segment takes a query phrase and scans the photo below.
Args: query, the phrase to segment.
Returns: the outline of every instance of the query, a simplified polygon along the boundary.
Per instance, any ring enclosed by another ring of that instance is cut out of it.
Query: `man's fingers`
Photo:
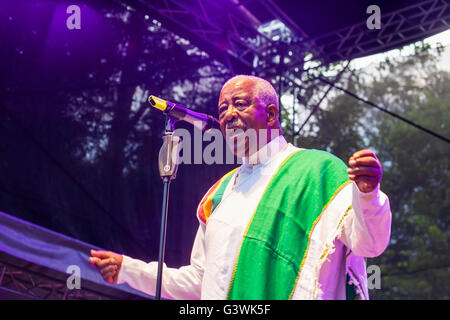
[[[378,181],[377,177],[371,176],[355,176],[354,181],[357,183],[361,181],[362,183],[362,181],[370,183],[378,183]]]
[[[117,263],[117,261],[113,258],[109,258],[107,259],[103,259],[97,262],[96,265],[97,267],[102,268],[103,268],[109,265],[116,265]]]
[[[101,250],[99,251],[91,250],[91,254],[93,257],[102,258],[100,259],[105,259],[110,257],[112,253],[107,251],[101,251]]]
[[[113,284],[117,282],[118,275],[119,271],[123,258],[122,256],[109,251],[100,251],[91,250],[92,257],[89,257],[89,262],[92,266],[96,266],[97,269],[100,273],[103,279],[107,282]]]
[[[363,156],[365,157],[356,158],[356,159],[352,157],[349,161],[349,165],[352,167],[362,167],[366,166],[369,167],[373,167],[377,168],[381,167],[380,163],[379,162],[376,158],[369,156]]]
[[[348,168],[346,172],[350,175],[362,176],[360,175],[367,176],[372,176],[376,177],[380,175],[380,171],[378,168],[370,167],[357,167],[353,168]]]
[[[105,267],[99,270],[103,277],[104,276],[109,273],[115,273],[117,270],[118,269],[116,265],[110,265]]]
[[[89,257],[89,262],[94,263],[101,261],[101,259],[96,257]]]
[[[101,261],[102,260],[96,257],[90,257],[89,260],[89,262],[91,266],[95,266],[96,264],[97,263]]]
[[[368,149],[364,149],[356,152],[352,155],[352,158],[357,159],[361,157],[368,157],[366,156],[374,157],[376,160],[377,158],[375,154],[372,150]]]

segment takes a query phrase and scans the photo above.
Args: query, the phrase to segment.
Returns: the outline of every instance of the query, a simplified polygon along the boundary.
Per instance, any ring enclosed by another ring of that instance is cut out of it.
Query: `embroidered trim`
[[[258,207],[257,205],[248,224],[242,238],[241,245],[237,254],[235,261],[234,267],[229,286],[227,296],[227,301],[229,298],[230,294],[233,282],[234,282],[238,264],[239,258],[241,251],[242,245],[247,234],[254,217]],[[291,154],[279,165],[277,169],[272,176],[266,186],[263,192],[259,201],[261,201],[261,200],[265,193],[268,187],[271,183],[273,179],[282,166],[294,155],[304,150],[305,149],[301,149],[301,150],[296,151]]]
[[[209,218],[216,207],[214,205],[214,197],[222,185],[224,181],[234,173],[236,172],[237,168],[236,168],[226,174],[213,185],[208,191],[202,199],[197,209],[197,216],[201,222],[205,224]]]
[[[321,285],[319,281],[320,271],[323,265],[328,259],[327,259],[335,250],[334,242],[337,237],[342,233],[343,227],[343,223],[349,212],[352,208],[351,204],[346,210],[344,214],[341,218],[337,225],[335,230],[329,240],[325,243],[324,250],[319,258],[319,262],[315,269],[315,274],[313,295],[313,299],[320,299],[324,293],[321,289]]]
[[[294,286],[289,297],[289,300],[291,300],[297,286],[298,280],[303,269],[304,264],[309,251],[310,245],[311,236],[314,230],[316,225],[320,220],[323,214],[330,204],[341,190],[347,185],[353,181],[346,181],[336,190],[328,202],[323,208],[322,211],[318,217],[317,217],[312,226],[310,232],[308,236],[308,244],[304,255],[295,281]],[[315,285],[318,282],[316,278],[314,281]],[[313,292],[315,292],[316,285],[314,288]],[[313,295],[313,300],[314,298],[314,293]],[[317,279],[318,275],[316,275]]]

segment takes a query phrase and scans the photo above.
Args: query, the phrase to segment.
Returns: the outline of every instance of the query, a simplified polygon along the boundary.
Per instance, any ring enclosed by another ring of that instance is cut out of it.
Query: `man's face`
[[[226,84],[222,89],[220,94],[218,107],[220,128],[225,138],[232,130],[240,129],[244,131],[252,129],[256,134],[257,141],[259,137],[258,133],[260,129],[268,129],[266,106],[258,98],[255,93],[255,84],[253,80],[246,78],[238,78]],[[245,155],[248,156],[249,146],[248,138],[245,145]],[[236,155],[239,153],[235,143],[233,150]]]

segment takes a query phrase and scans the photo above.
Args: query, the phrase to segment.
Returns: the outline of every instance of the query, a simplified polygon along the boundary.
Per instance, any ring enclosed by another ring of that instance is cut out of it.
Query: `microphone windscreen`
[[[162,111],[165,111],[167,108],[167,101],[152,95],[150,95],[148,99],[148,102],[154,107]]]

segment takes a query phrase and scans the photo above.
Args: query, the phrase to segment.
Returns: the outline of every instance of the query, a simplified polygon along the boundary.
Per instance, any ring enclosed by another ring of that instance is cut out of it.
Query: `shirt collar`
[[[265,164],[269,162],[271,158],[272,158],[286,147],[288,143],[282,135],[280,135],[273,139],[268,143],[257,151],[248,157],[243,158],[243,164],[252,166],[253,165],[261,164]]]

